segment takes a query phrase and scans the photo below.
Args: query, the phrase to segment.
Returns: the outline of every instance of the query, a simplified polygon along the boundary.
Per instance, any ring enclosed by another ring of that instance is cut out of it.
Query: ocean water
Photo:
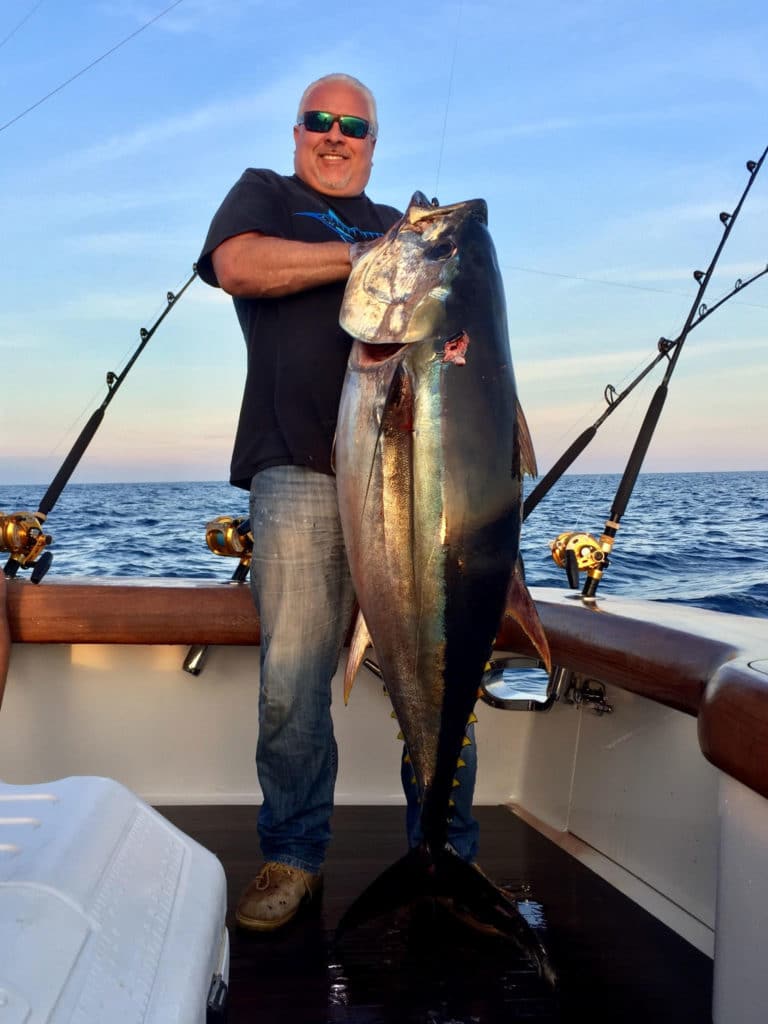
[[[641,474],[618,532],[610,564],[599,587],[598,594],[619,594],[682,603],[733,613],[768,618],[768,472]],[[222,482],[68,484],[48,518],[46,527],[53,537],[51,576],[124,576],[229,579],[238,562],[212,554],[205,543],[205,523],[219,515],[248,516],[247,493]],[[580,531],[599,537],[610,512],[620,475],[569,475],[560,480],[524,523],[521,547],[529,586],[567,586],[565,574],[552,560],[549,543],[562,532]],[[35,511],[47,487],[0,485],[0,512]]]

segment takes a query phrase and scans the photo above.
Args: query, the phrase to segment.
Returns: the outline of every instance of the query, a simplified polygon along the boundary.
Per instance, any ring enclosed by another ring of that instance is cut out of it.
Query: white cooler
[[[0,782],[0,1024],[204,1024],[225,1019],[229,960],[228,936],[225,925],[226,881],[220,861],[121,785],[107,778],[74,777],[33,786],[12,786]]]

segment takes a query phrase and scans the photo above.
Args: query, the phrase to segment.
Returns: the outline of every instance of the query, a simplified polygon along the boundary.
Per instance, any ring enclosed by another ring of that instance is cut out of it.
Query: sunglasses
[[[312,110],[305,112],[297,121],[298,126],[303,124],[307,131],[318,133],[326,133],[330,131],[334,123],[338,122],[341,134],[347,137],[358,139],[364,139],[371,130],[370,122],[363,118],[352,115],[335,115],[329,112]]]

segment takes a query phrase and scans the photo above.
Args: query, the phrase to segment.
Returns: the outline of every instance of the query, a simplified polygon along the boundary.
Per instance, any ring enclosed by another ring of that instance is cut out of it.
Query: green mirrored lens
[[[355,116],[347,115],[339,117],[339,123],[342,134],[359,139],[365,138],[368,131],[368,122],[364,119]]]
[[[304,125],[309,131],[323,133],[330,131],[335,119],[333,115],[329,113],[318,111],[311,111],[304,114]]]
[[[303,114],[302,122],[307,130],[312,132],[325,133],[330,131],[334,123],[338,121],[341,133],[345,136],[360,139],[365,138],[369,130],[369,122],[365,119],[352,115],[335,115],[331,113],[322,111],[308,111]]]

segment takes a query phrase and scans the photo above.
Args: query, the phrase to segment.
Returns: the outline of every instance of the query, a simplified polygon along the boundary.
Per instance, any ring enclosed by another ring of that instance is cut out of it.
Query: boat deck
[[[476,807],[481,827],[480,864],[497,883],[525,896],[520,909],[540,932],[559,973],[560,987],[553,993],[509,944],[467,930],[441,911],[402,915],[370,923],[346,937],[340,951],[331,950],[331,936],[343,912],[373,879],[404,852],[403,808],[389,806],[337,807],[334,818],[334,837],[325,867],[325,891],[321,907],[272,936],[249,935],[234,928],[233,907],[239,893],[255,872],[259,859],[253,806],[159,807],[168,819],[219,856],[228,879],[231,952],[229,1024],[500,1024],[518,1020],[556,1022],[587,1020],[594,1024],[707,1024],[711,1021],[712,961],[504,807]]]

